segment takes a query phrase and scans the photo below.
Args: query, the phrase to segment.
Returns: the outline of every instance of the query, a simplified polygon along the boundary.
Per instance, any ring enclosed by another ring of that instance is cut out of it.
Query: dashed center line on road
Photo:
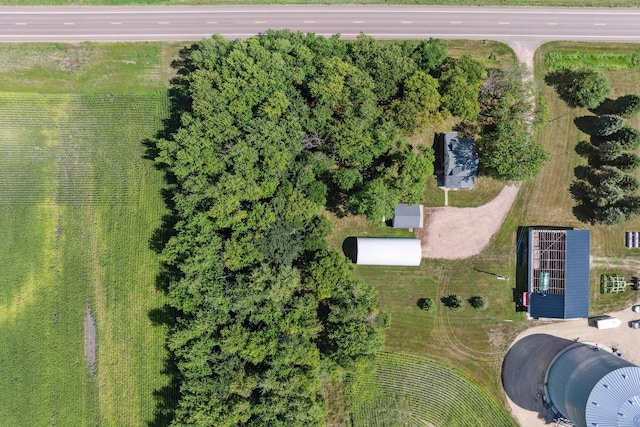
[[[500,22],[497,24],[502,25],[510,25],[510,22]]]
[[[460,24],[463,22],[459,21],[450,21],[451,24]]]
[[[205,23],[210,24],[217,24],[217,21],[208,21]]]
[[[69,25],[74,25],[74,23],[72,22],[64,22],[63,25],[67,25],[71,26]]]
[[[604,23],[596,23],[593,25],[598,26],[606,26],[606,24]]]
[[[354,21],[351,23],[358,24],[362,24],[365,22],[363,21]]]
[[[23,26],[28,24],[24,22],[19,22],[14,25],[21,25]]]
[[[114,25],[121,25],[121,22],[112,22],[109,24]]]
[[[316,21],[311,21],[307,20],[309,21],[302,21],[306,24],[314,24],[315,22]]]
[[[551,23],[547,23],[547,25],[552,26],[558,25],[558,23],[554,22],[549,22]]]
[[[265,21],[255,21],[256,24],[264,24],[267,22]]]
[[[413,24],[413,21],[402,21],[402,24]]]
[[[157,23],[160,25],[166,25],[170,23],[167,21],[161,21]]]

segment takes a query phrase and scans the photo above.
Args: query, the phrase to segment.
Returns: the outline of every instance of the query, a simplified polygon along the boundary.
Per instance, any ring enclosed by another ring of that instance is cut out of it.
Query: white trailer
[[[613,317],[605,316],[607,317],[599,318],[596,322],[596,327],[599,329],[607,329],[619,327],[622,323],[620,319]]]

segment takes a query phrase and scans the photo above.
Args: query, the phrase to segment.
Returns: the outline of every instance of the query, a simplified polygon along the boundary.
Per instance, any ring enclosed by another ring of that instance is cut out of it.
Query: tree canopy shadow
[[[589,158],[595,154],[597,154],[597,149],[589,142],[584,140],[580,140],[576,145],[575,148],[575,152],[582,157],[589,159]]]
[[[598,116],[582,116],[574,118],[574,123],[578,129],[587,134],[592,135],[594,128],[594,123]]]
[[[158,142],[164,140],[171,140],[181,125],[181,118],[184,113],[191,110],[191,101],[189,95],[188,81],[185,77],[195,68],[189,56],[198,45],[194,44],[180,50],[178,59],[174,60],[171,65],[176,71],[177,76],[171,80],[172,87],[168,90],[169,104],[169,115],[162,121],[162,126],[153,139],[147,139],[141,143],[145,147],[143,158],[153,162],[155,167],[163,172],[166,185],[160,192],[169,212],[162,217],[160,226],[151,233],[148,242],[150,249],[157,253],[162,253],[171,237],[175,235],[175,226],[178,219],[173,198],[176,180],[167,165],[158,160],[161,151]],[[148,422],[148,427],[158,427],[171,425],[179,399],[180,374],[171,352],[165,344],[166,356],[161,374],[167,379],[166,384],[153,392],[155,403],[154,418]],[[175,327],[179,313],[168,304],[162,307],[150,310],[147,315],[153,326],[167,328]],[[178,273],[172,265],[161,264],[156,279],[156,289],[167,293],[169,284],[176,279]]]
[[[576,107],[577,105],[576,101],[573,95],[573,81],[574,73],[568,69],[562,69],[560,70],[552,71],[545,76],[544,80],[546,84],[554,88],[561,99],[571,107]]]
[[[619,114],[619,102],[616,100],[610,98],[606,98],[598,107],[588,110],[595,114],[599,116],[605,114]]]
[[[357,261],[357,237],[351,236],[346,238],[343,242],[342,246],[343,254],[348,258],[355,264]]]
[[[579,165],[574,168],[574,175],[577,180],[582,181],[586,181],[593,185],[593,181],[596,177],[593,170],[590,166],[584,165]]]
[[[591,202],[591,196],[592,190],[590,184],[585,180],[574,180],[569,188],[570,193],[572,197],[577,203],[572,210],[574,215],[580,222],[593,224],[595,218],[595,209]]]
[[[180,380],[180,376],[179,371],[168,347],[165,344],[165,349],[166,357],[164,361],[164,366],[161,373],[167,380],[164,386],[154,391],[153,395],[156,402],[153,419],[147,423],[148,427],[164,427],[169,426],[174,418],[176,406],[179,398]],[[149,311],[148,316],[154,326],[166,325],[168,327],[174,327],[177,315],[172,307],[166,305],[161,308],[153,309]]]

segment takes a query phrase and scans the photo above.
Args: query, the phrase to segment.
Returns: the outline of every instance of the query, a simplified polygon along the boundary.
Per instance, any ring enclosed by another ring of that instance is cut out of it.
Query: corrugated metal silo
[[[550,401],[560,413],[571,420],[576,427],[640,427],[640,367],[606,350],[583,344],[576,344],[569,347],[552,362],[548,371],[547,388]]]

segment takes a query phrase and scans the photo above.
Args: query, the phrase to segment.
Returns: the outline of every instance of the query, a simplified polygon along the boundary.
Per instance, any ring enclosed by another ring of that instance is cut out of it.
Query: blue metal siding
[[[529,312],[532,317],[537,318],[564,318],[565,296],[556,294],[550,294],[530,293],[530,303]]]
[[[532,243],[533,237],[533,227],[528,229],[527,252],[527,264],[528,276],[527,289],[530,294],[532,292],[533,274],[532,265],[533,247]]]
[[[565,296],[564,318],[587,318],[589,314],[590,278],[590,232],[587,230],[568,230],[566,241],[566,261]]]

